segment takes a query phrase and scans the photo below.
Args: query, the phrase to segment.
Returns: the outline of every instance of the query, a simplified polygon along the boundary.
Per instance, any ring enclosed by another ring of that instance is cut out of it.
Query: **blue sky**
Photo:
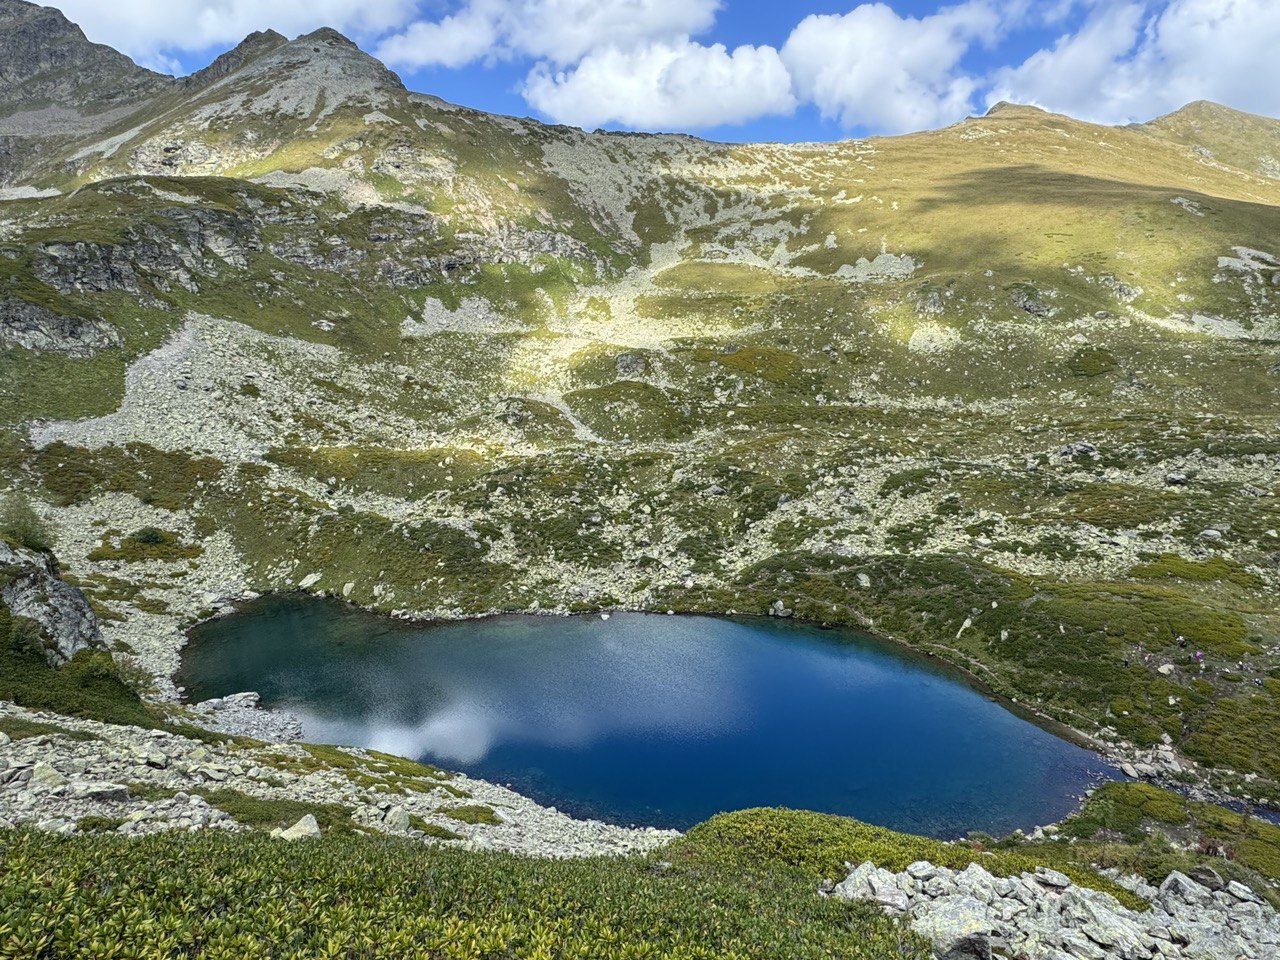
[[[289,36],[327,25],[341,30],[398,72],[410,88],[481,109],[594,128],[688,131],[725,140],[802,140],[901,132],[941,126],[1003,99],[1027,102],[1106,124],[1148,119],[1196,99],[1213,99],[1244,110],[1276,116],[1280,103],[1280,0],[887,0],[877,3],[744,0],[270,0],[52,0],[93,39],[117,47],[147,66],[177,73],[195,70],[253,30],[271,27]]]

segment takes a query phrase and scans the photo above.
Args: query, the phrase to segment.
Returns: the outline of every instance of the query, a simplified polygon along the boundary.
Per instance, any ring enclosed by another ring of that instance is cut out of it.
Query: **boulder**
[[[1259,904],[1264,902],[1262,898],[1255,893],[1252,889],[1236,880],[1231,880],[1224,886],[1227,893],[1238,901]],[[1221,877],[1218,882],[1221,883]]]
[[[286,829],[278,829],[272,832],[272,836],[291,841],[301,839],[320,836],[321,832],[315,817],[311,814],[306,814],[297,823]]]
[[[399,832],[407,831],[410,827],[410,821],[408,812],[401,806],[394,806],[389,809],[384,816],[383,822],[388,829]]]
[[[989,907],[973,897],[958,895],[937,900],[923,908],[916,916],[912,924],[913,929],[931,942],[935,953],[940,960],[990,960],[994,937],[999,931],[999,921],[995,919]]]
[[[0,598],[14,616],[27,618],[38,623],[45,642],[45,657],[51,664],[58,665],[70,659],[81,650],[101,647],[101,637],[96,617],[83,593],[60,578],[51,558],[41,553],[11,546],[0,539]]]

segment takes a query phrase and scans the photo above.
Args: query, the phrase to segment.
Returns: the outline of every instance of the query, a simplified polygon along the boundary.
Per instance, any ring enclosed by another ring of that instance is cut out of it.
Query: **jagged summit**
[[[189,86],[202,86],[235,72],[262,56],[272,52],[288,42],[287,38],[271,29],[264,31],[257,31],[250,34],[234,48],[222,54],[206,67],[184,78]]]
[[[18,0],[0,0],[0,103],[5,107],[37,106],[76,107],[96,111],[148,98],[163,89],[172,79],[141,67],[113,48],[89,41],[81,29],[56,9]]]

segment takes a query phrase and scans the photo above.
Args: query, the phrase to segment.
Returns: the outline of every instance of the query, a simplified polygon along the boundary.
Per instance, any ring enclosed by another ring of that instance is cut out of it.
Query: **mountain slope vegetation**
[[[93,599],[118,658],[154,678],[152,695],[171,699],[183,627],[248,591],[307,589],[406,616],[445,617],[499,610],[627,608],[775,613],[863,626],[965,667],[992,690],[1072,727],[1164,776],[1205,780],[1256,798],[1280,798],[1280,620],[1276,617],[1280,382],[1280,178],[1268,164],[1277,122],[1201,104],[1141,127],[1106,128],[1012,104],[933,132],[821,144],[715,144],[687,136],[592,133],[478,112],[415,93],[339,34],[255,35],[201,74],[180,80],[128,68],[62,28],[32,35],[12,29],[35,15],[20,0],[0,0],[0,44],[13,53],[0,126],[0,473],[51,519],[64,571]],[[78,57],[102,66],[102,99],[70,91],[56,65]],[[174,551],[131,550],[144,528],[161,530]]]

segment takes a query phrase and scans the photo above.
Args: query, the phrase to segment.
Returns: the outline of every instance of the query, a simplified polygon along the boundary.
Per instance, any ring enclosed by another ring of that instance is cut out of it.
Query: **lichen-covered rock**
[[[958,873],[918,861],[897,875],[867,861],[856,866],[833,890],[833,896],[885,903],[884,891],[893,891],[908,901],[905,915],[913,931],[929,939],[939,960],[987,960],[996,953],[1031,960],[1063,960],[1068,957],[1127,960],[1152,960],[1156,957],[1191,958],[1198,960],[1260,960],[1280,956],[1280,916],[1252,890],[1236,881],[1225,885],[1213,870],[1209,879],[1222,887],[1217,893],[1184,874],[1172,872],[1157,891],[1134,878],[1117,877],[1117,882],[1153,901],[1151,910],[1140,912],[1127,909],[1107,893],[1078,886],[1062,873],[1042,867],[1018,877],[999,878],[974,863]]]
[[[120,345],[121,339],[114,327],[102,320],[60,314],[44,306],[16,298],[0,299],[0,343],[38,351],[56,351],[74,358],[88,357],[105,348]]]
[[[27,618],[39,624],[45,643],[46,656],[52,665],[64,662],[82,650],[100,646],[100,635],[98,621],[83,593],[57,576],[52,561],[43,554],[13,547],[0,540],[0,598],[14,616]]]

